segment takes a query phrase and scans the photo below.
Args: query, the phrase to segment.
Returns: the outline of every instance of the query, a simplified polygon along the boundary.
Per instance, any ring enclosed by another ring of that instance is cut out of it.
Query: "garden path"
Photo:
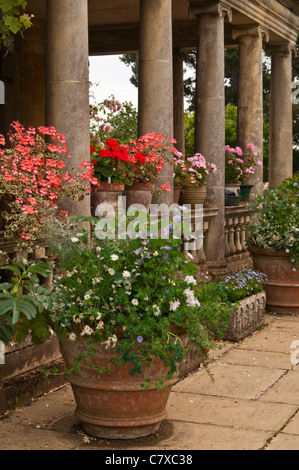
[[[265,327],[239,343],[227,343],[223,349],[211,353],[211,360],[207,367],[209,373],[204,369],[198,369],[176,384],[171,393],[168,408],[168,416],[157,435],[133,441],[115,441],[91,438],[84,433],[74,415],[75,404],[69,384],[36,400],[26,407],[16,409],[0,419],[0,450],[94,450],[111,451],[124,450],[128,451],[141,450],[163,451],[214,450],[299,450],[299,365],[295,365],[297,359],[296,354],[299,344],[299,316],[287,316],[267,315]]]

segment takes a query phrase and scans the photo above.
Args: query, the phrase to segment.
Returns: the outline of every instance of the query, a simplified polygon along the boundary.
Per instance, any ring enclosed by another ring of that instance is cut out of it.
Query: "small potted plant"
[[[205,158],[199,152],[192,157],[188,157],[184,162],[179,155],[175,160],[174,170],[175,176],[175,181],[180,182],[182,186],[180,201],[181,204],[204,204],[206,198],[207,190],[206,182],[208,175],[213,174],[217,171],[216,165],[212,163],[208,163]]]
[[[241,203],[240,191],[240,187],[241,183],[240,179],[242,174],[242,169],[240,165],[244,163],[243,158],[243,152],[240,147],[232,148],[230,146],[226,146],[225,149],[225,204],[228,206],[237,206]]]
[[[124,439],[143,436],[156,432],[165,416],[165,409],[172,385],[177,379],[178,367],[186,352],[180,337],[185,333],[201,350],[203,355],[216,346],[214,339],[215,333],[211,329],[196,293],[196,280],[193,275],[195,269],[193,263],[187,263],[181,249],[181,241],[172,239],[154,239],[138,236],[121,240],[91,240],[88,231],[76,232],[57,239],[53,238],[51,248],[57,255],[59,260],[52,290],[44,288],[37,283],[37,275],[46,276],[53,267],[38,263],[16,263],[5,268],[13,271],[13,280],[0,286],[1,297],[0,308],[0,332],[5,341],[22,340],[31,332],[36,343],[44,341],[49,336],[49,328],[55,332],[59,338],[66,365],[66,376],[72,385],[77,403],[76,415],[82,421],[85,431],[95,436]]]
[[[258,154],[255,150],[255,145],[251,143],[247,144],[247,149],[242,158],[243,164],[240,160],[240,167],[242,171],[240,178],[241,185],[240,190],[241,202],[248,202],[250,198],[250,194],[253,187],[251,183],[252,175],[254,175],[257,167],[262,165],[262,161],[258,159]]]
[[[92,187],[92,211],[93,215],[98,215],[97,210],[98,206],[104,203],[110,204],[115,210],[118,208],[119,197],[121,197],[125,188],[125,184],[132,184],[133,173],[129,165],[129,156],[127,150],[114,139],[106,139],[105,148],[101,148],[98,152],[95,147],[91,146],[91,153],[94,172],[94,176],[97,180],[97,184]]]
[[[278,313],[299,313],[299,203],[299,180],[298,176],[288,179],[274,190],[267,189],[252,202],[251,207],[255,214],[257,219],[255,223],[250,225],[248,229],[248,248],[252,255],[254,263],[256,269],[266,274],[268,279],[265,283],[265,288],[267,295],[267,304],[268,310]]]
[[[129,144],[124,146],[128,153],[129,157],[129,166],[130,170],[133,174],[133,184],[126,184],[124,194],[126,198],[127,207],[137,204],[141,204],[148,212],[154,192],[158,195],[162,192],[172,190],[167,182],[159,188],[156,188],[155,182],[160,174],[164,169],[167,162],[169,161],[171,152],[175,151],[172,145],[176,142],[172,139],[166,140],[164,135],[155,133],[149,133],[144,136],[142,136],[136,141],[132,139]]]

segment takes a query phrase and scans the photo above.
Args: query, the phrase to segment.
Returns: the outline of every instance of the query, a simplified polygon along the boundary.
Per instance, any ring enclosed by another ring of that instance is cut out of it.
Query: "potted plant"
[[[180,340],[181,333],[187,333],[205,355],[209,349],[216,347],[213,337],[215,333],[210,330],[206,321],[202,320],[201,306],[195,291],[194,265],[187,263],[181,249],[181,241],[169,239],[128,238],[124,240],[89,240],[89,232],[79,232],[74,235],[53,240],[51,248],[54,252],[55,243],[59,261],[51,292],[37,283],[37,273],[46,276],[49,270],[46,265],[38,263],[28,264],[16,263],[6,268],[13,272],[13,280],[1,286],[0,323],[1,338],[7,342],[13,340],[20,341],[31,332],[34,341],[38,343],[48,337],[50,327],[58,336],[66,366],[66,374],[72,385],[77,403],[76,415],[82,421],[85,431],[96,436],[121,439],[144,436],[157,430],[165,416],[165,408],[173,381],[177,379],[178,366],[186,352]]]
[[[218,281],[224,287],[225,301],[231,303],[231,316],[226,330],[224,336],[224,340],[229,340],[238,341],[242,339],[258,329],[264,323],[264,319],[266,306],[266,294],[264,290],[264,284],[267,279],[265,275],[251,268],[242,268],[242,269],[228,274]]]
[[[243,152],[240,147],[232,148],[229,145],[225,147],[225,206],[237,206],[241,203],[240,190],[240,178],[242,174],[241,163],[243,163],[243,159],[241,157],[243,156]]]
[[[206,181],[208,175],[217,171],[216,165],[212,163],[207,163],[205,159],[199,152],[192,157],[188,157],[185,161],[181,159],[180,155],[175,158],[174,171],[176,182],[181,184],[182,186],[180,201],[181,204],[204,204],[207,192]]]
[[[298,267],[299,261],[299,206],[298,202],[299,194],[299,176],[288,179],[274,190],[266,189],[263,194],[258,196],[251,206],[257,217],[256,223],[249,226],[248,231],[248,248],[252,255],[255,268],[267,275],[265,286],[267,297],[267,309],[279,313],[299,313],[299,271]]]
[[[94,171],[94,175],[98,183],[92,187],[92,211],[93,215],[102,215],[97,213],[98,206],[104,203],[110,204],[116,210],[118,207],[119,197],[121,197],[125,188],[125,183],[132,184],[132,180],[133,174],[129,167],[129,158],[127,150],[114,139],[107,139],[105,146],[107,148],[102,148],[97,152],[95,147],[91,146],[92,158],[92,162]]]
[[[132,184],[126,184],[124,194],[126,200],[127,208],[136,204],[142,204],[148,213],[153,194],[159,195],[164,191],[172,190],[167,182],[158,189],[155,182],[170,158],[170,152],[176,151],[171,145],[176,142],[172,139],[166,140],[164,134],[154,133],[149,133],[140,137],[136,140],[131,139],[129,144],[123,145],[129,154],[129,167],[133,175]]]
[[[255,150],[255,145],[250,142],[247,146],[247,150],[244,154],[240,162],[240,167],[242,171],[240,178],[241,185],[240,190],[241,202],[248,202],[250,198],[250,194],[253,187],[251,181],[252,175],[254,175],[257,167],[262,165],[262,161],[257,159],[259,154]]]
[[[66,140],[65,136],[60,134],[52,127],[25,128],[18,122],[13,122],[8,136],[10,147],[0,149],[0,199],[1,215],[5,221],[4,237],[15,241],[17,250],[24,250],[41,240],[44,229],[44,224],[46,219],[59,220],[66,220],[67,212],[59,209],[58,200],[68,197],[75,199],[83,198],[90,191],[90,183],[95,183],[92,169],[89,162],[83,162],[79,170],[67,171],[64,159],[70,156],[67,151]],[[0,145],[4,146],[6,142],[3,136],[0,136]]]

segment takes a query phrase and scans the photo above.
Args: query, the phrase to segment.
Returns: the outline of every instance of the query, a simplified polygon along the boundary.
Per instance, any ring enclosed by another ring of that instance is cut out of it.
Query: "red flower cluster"
[[[114,139],[107,139],[106,143],[107,149],[103,149],[99,151],[100,156],[104,158],[110,157],[111,158],[115,160],[117,160],[127,162],[129,161],[128,153],[124,147],[120,146],[119,146],[118,142]]]

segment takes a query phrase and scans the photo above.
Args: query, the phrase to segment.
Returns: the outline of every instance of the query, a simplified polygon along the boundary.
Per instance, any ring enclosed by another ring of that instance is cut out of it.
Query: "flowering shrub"
[[[96,105],[90,105],[90,122],[91,144],[97,151],[100,149],[105,147],[105,143],[110,133],[113,132],[114,128],[110,123],[110,117],[112,116],[122,109],[122,104],[112,96],[111,97]],[[105,117],[108,113],[108,118],[106,121]]]
[[[0,204],[2,216],[6,222],[4,237],[9,238],[14,237],[19,243],[22,248],[30,247],[34,241],[41,239],[45,221],[49,218],[60,218],[65,219],[68,215],[66,211],[61,211],[58,206],[58,200],[64,197],[81,198],[88,193],[90,182],[95,182],[92,169],[89,162],[84,162],[81,169],[85,168],[85,172],[75,171],[66,171],[66,165],[62,158],[71,157],[67,152],[66,140],[65,136],[60,134],[52,127],[40,127],[36,129],[31,127],[26,130],[18,121],[11,124],[12,129],[8,135],[10,147],[0,150]],[[0,135],[0,145],[5,146],[5,138]],[[51,143],[45,143],[45,136],[51,139]]]
[[[298,268],[299,260],[299,176],[288,179],[281,185],[273,190],[266,189],[263,194],[257,197],[251,208],[257,215],[258,219],[257,223],[253,224],[248,228],[249,236],[248,244],[266,249],[283,250],[287,253],[295,272]]]
[[[232,148],[229,146],[225,146],[225,157],[226,167],[225,165],[226,183],[229,184],[237,184],[239,183],[246,184],[251,175],[255,174],[256,170],[256,167],[262,165],[262,163],[259,159],[257,162],[258,153],[254,151],[255,147],[253,143],[249,143],[245,153],[240,147]]]
[[[230,302],[234,303],[244,299],[249,296],[257,294],[263,291],[264,287],[264,283],[266,280],[266,276],[263,274],[252,269],[245,268],[238,271],[234,272],[227,275],[221,280],[220,279],[220,283],[224,286],[227,298]]]
[[[200,154],[198,153],[193,156],[183,160],[181,153],[177,152],[174,159],[174,185],[191,186],[201,186],[205,184],[208,175],[217,171],[216,165],[212,163],[207,163],[205,158]]]

